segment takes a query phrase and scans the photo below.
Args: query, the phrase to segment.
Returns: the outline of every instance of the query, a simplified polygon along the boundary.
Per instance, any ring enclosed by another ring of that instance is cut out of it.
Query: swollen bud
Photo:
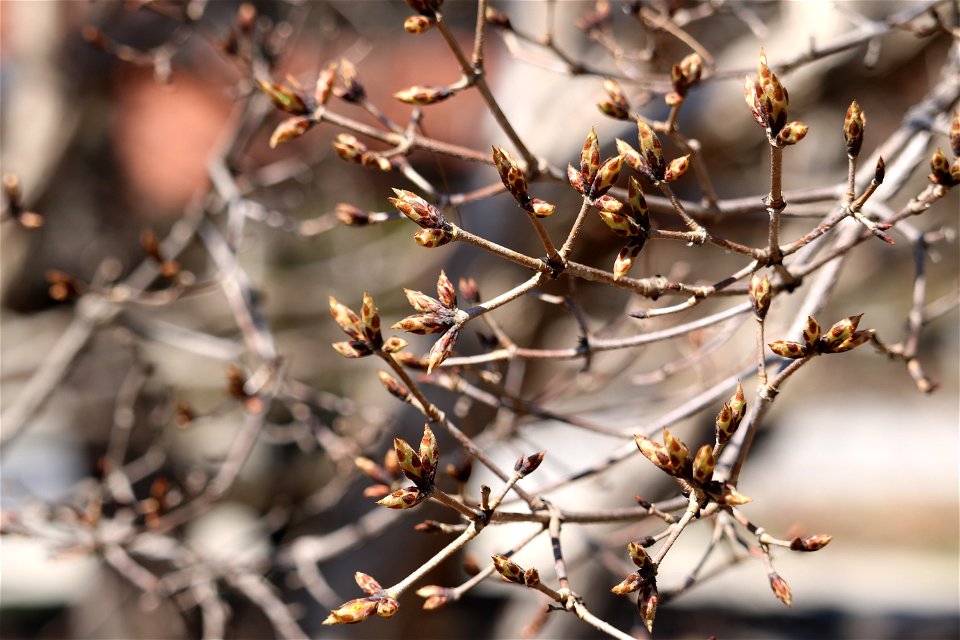
[[[849,157],[854,158],[859,155],[862,143],[865,123],[866,119],[855,99],[847,110],[843,126],[843,132],[847,153]]]
[[[792,145],[797,143],[805,137],[808,131],[808,126],[801,122],[797,121],[793,121],[785,125],[777,135],[777,140],[781,145],[786,146]]]
[[[771,286],[768,278],[765,274],[762,278],[755,272],[751,277],[748,287],[748,295],[756,316],[761,319],[765,318],[770,306],[771,298]]]
[[[524,569],[504,556],[495,554],[492,558],[494,566],[497,572],[502,576],[504,580],[518,584],[524,584]]]

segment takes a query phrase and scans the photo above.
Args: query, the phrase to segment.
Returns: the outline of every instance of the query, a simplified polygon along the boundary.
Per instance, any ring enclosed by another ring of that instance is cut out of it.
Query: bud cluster
[[[458,337],[460,329],[457,319],[460,312],[457,306],[456,292],[452,283],[442,270],[437,283],[438,300],[419,291],[403,289],[410,304],[418,313],[407,317],[393,325],[393,328],[420,335],[444,332],[440,339],[433,346],[428,357],[427,368],[429,373],[450,355]]]
[[[350,600],[331,612],[324,621],[323,625],[350,624],[359,623],[375,614],[381,617],[388,618],[392,617],[399,608],[399,604],[395,598],[387,593],[375,579],[370,576],[356,571],[355,578],[356,582],[369,597]]]
[[[502,182],[508,191],[514,198],[520,207],[528,213],[538,218],[544,218],[553,214],[556,206],[541,199],[533,198],[529,195],[525,176],[518,162],[507,152],[501,148],[493,146],[492,150],[494,163]]]
[[[396,208],[408,218],[420,226],[421,230],[414,235],[415,241],[422,246],[429,248],[441,246],[450,242],[456,238],[456,229],[442,215],[434,206],[413,192],[397,189],[392,189],[397,197],[388,199]]]
[[[617,148],[626,163],[636,171],[654,182],[672,182],[677,180],[685,174],[689,167],[689,154],[674,159],[668,165],[663,157],[661,141],[651,127],[643,119],[637,118],[639,152],[623,140],[617,139]]]
[[[784,358],[797,359],[819,354],[840,353],[851,350],[869,341],[873,334],[873,330],[858,331],[857,326],[863,314],[845,318],[835,323],[826,333],[822,333],[819,323],[812,317],[808,317],[802,335],[802,342],[780,340],[773,342],[768,345],[774,353]]]
[[[396,490],[376,502],[391,509],[406,509],[418,505],[430,495],[434,489],[435,478],[439,463],[439,452],[435,436],[429,426],[425,424],[424,431],[418,453],[405,440],[398,438],[394,438],[394,450],[399,467],[403,474],[415,485]]]
[[[351,339],[347,341],[334,343],[333,348],[345,358],[358,358],[368,356],[380,350],[384,345],[380,329],[380,317],[372,298],[368,293],[364,293],[360,316],[353,311],[336,300],[333,296],[329,297],[330,310],[334,319],[340,327]],[[403,347],[392,342],[391,348],[398,350]]]
[[[657,567],[639,541],[633,541],[628,544],[627,550],[632,562],[637,566],[638,571],[630,574],[620,583],[611,588],[611,592],[617,595],[626,595],[639,590],[637,604],[638,611],[648,632],[652,632],[653,625],[659,600],[659,595],[656,582]]]
[[[674,90],[665,96],[665,101],[670,107],[681,103],[691,87],[698,83],[701,77],[702,71],[703,61],[700,55],[693,53],[684,58],[679,64],[674,64],[671,69],[671,82]]]

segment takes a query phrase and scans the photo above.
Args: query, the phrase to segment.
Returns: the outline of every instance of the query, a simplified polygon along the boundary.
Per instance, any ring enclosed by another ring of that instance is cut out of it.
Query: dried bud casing
[[[495,554],[492,558],[495,569],[506,581],[518,584],[524,584],[524,569],[504,556]]]
[[[428,105],[437,103],[447,99],[453,95],[453,91],[447,87],[427,86],[421,86],[417,85],[404,89],[393,94],[393,97],[402,102],[417,105]]]
[[[848,108],[844,121],[843,128],[844,140],[848,157],[854,158],[858,156],[862,147],[863,136],[866,119],[856,100],[854,100]]]

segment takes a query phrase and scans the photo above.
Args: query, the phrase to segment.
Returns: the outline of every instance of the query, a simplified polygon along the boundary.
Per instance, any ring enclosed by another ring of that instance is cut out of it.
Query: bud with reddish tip
[[[796,551],[812,552],[822,549],[832,540],[832,536],[827,534],[819,534],[805,538],[794,538],[791,542],[790,549]]]
[[[625,276],[632,267],[640,253],[645,243],[645,236],[640,236],[630,240],[621,250],[616,257],[613,270],[613,274],[614,280],[619,280]]]
[[[803,139],[806,135],[808,131],[808,126],[801,122],[797,121],[793,121],[784,126],[777,135],[777,140],[780,145],[785,146],[794,145]]]
[[[667,182],[672,182],[677,180],[685,174],[689,167],[689,161],[690,155],[689,154],[676,158],[669,163],[664,174],[664,180]]]
[[[615,80],[609,79],[605,79],[603,83],[603,87],[609,97],[609,100],[598,103],[598,107],[602,112],[611,117],[616,119],[625,120],[629,118],[629,111],[630,107],[627,101],[620,85]]]
[[[958,183],[952,174],[950,165],[946,157],[940,149],[938,148],[931,158],[930,164],[931,172],[928,177],[929,181],[934,184],[950,187]]]
[[[618,155],[607,159],[597,170],[590,192],[593,197],[599,197],[606,193],[616,182],[618,178],[622,167],[623,161],[622,157]]]
[[[843,131],[845,144],[848,156],[854,158],[859,155],[862,144],[864,130],[866,119],[856,100],[853,100],[846,113],[843,126]]]
[[[581,153],[580,172],[586,185],[590,185],[593,183],[601,163],[598,138],[594,129],[592,127],[584,143]]]
[[[521,477],[525,477],[537,469],[542,462],[545,456],[546,451],[542,451],[527,457],[521,456],[520,457],[515,464],[514,469]]]
[[[453,95],[453,91],[447,87],[423,86],[418,85],[404,89],[393,94],[393,97],[402,102],[417,105],[428,105],[437,103],[447,99]]]
[[[524,569],[504,556],[495,554],[492,558],[495,569],[506,581],[518,584],[524,584]]]
[[[778,600],[788,607],[792,607],[792,596],[790,588],[786,581],[776,573],[770,573],[769,576],[770,586]]]
[[[436,24],[436,20],[432,17],[421,15],[415,15],[407,18],[404,22],[403,28],[409,33],[416,35],[423,33],[433,28]]]
[[[629,543],[627,548],[629,556],[638,569],[645,570],[649,570],[653,568],[653,562],[649,555],[640,543],[634,541]]]
[[[635,591],[641,587],[644,581],[643,580],[638,573],[631,573],[623,581],[611,588],[611,592],[617,595],[626,595]]]
[[[819,323],[812,316],[808,316],[802,331],[802,337],[805,349],[809,352],[813,350],[820,338],[821,330]]]
[[[509,153],[498,147],[493,147],[493,159],[501,180],[507,189],[522,206],[528,202],[529,198],[526,180],[519,164],[511,157]]]
[[[771,300],[771,284],[766,274],[762,278],[755,272],[751,277],[748,287],[748,293],[755,315],[762,320],[768,312]]]
[[[652,179],[659,181],[664,180],[666,165],[661,150],[662,146],[657,136],[651,127],[641,119],[637,118],[638,130],[639,152],[644,164],[644,172],[649,174]]]
[[[580,194],[584,194],[586,187],[582,173],[575,168],[570,164],[568,164],[567,173],[568,181]]]
[[[362,157],[368,152],[367,147],[354,136],[350,134],[340,133],[336,137],[332,142],[332,146],[338,155],[344,160],[350,162],[361,162]]]
[[[458,338],[460,329],[458,326],[453,326],[443,334],[439,340],[434,344],[429,353],[427,364],[427,373],[430,373],[448,357],[450,356]]]
[[[860,320],[863,314],[847,317],[835,323],[821,338],[821,342],[825,350],[829,350],[853,336],[856,331]]]
[[[801,358],[809,355],[802,344],[790,341],[779,340],[767,344],[769,348],[776,354],[784,358],[795,359]]]
[[[881,155],[878,159],[875,170],[875,175],[873,181],[877,184],[882,184],[885,176],[885,163]]]
[[[652,632],[654,622],[659,601],[659,596],[656,581],[652,579],[645,581],[638,598],[637,608],[648,632]]]
[[[274,148],[281,143],[299,137],[305,133],[313,126],[314,122],[310,118],[302,117],[295,117],[282,121],[276,128],[270,138],[269,147]]]

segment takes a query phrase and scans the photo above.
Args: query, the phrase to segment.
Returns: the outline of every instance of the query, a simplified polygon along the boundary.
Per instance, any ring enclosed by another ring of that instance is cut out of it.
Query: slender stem
[[[848,166],[847,189],[845,195],[845,204],[849,207],[853,202],[855,197],[856,187],[856,176],[857,158],[856,156],[848,155]]]
[[[758,382],[761,388],[767,385],[767,377],[765,359],[765,348],[764,333],[765,325],[764,318],[755,315],[755,319],[757,324],[756,339],[758,366]]]
[[[516,299],[523,295],[529,291],[538,287],[544,282],[546,275],[542,272],[538,272],[523,283],[504,293],[494,298],[467,309],[468,319],[472,319],[487,313]]]
[[[430,494],[430,498],[456,511],[469,520],[475,519],[479,514],[468,507],[459,500],[440,490],[436,489]]]
[[[488,0],[479,0],[477,6],[477,13],[472,60],[472,68],[477,69],[482,69],[484,60],[484,49],[486,26],[486,12],[488,4]]]
[[[782,160],[783,148],[771,144],[770,149],[771,168],[770,172],[771,180],[771,186],[767,201],[767,210],[769,217],[768,249],[767,254],[771,264],[780,264],[782,260],[782,254],[779,244],[781,222],[780,215],[785,206],[782,190]]]
[[[569,255],[573,244],[579,234],[583,224],[585,221],[590,208],[590,204],[588,199],[584,198],[579,212],[562,247],[559,252],[561,261],[565,261]]]
[[[384,590],[387,594],[394,598],[399,598],[401,594],[418,580],[438,566],[444,561],[458,551],[479,534],[476,522],[472,521],[466,530],[434,556],[401,581]]]
[[[654,564],[658,567],[675,542],[686,527],[700,512],[700,506],[695,496],[691,495],[689,499],[688,507],[679,521],[671,526],[669,535],[652,560]]]

